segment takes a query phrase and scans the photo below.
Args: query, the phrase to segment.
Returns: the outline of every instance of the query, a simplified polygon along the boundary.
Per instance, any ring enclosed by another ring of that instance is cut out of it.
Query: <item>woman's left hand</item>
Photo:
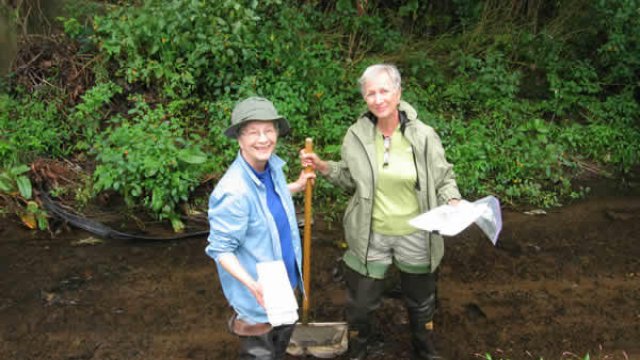
[[[448,205],[452,206],[456,206],[460,203],[460,199],[451,199],[448,201]]]

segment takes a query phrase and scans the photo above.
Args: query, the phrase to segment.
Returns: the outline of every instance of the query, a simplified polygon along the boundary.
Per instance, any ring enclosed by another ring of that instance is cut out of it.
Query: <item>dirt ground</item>
[[[440,270],[438,311],[435,318],[439,349],[447,359],[481,359],[488,352],[496,359],[583,359],[588,352],[591,359],[640,359],[640,193],[607,190],[595,191],[589,198],[540,215],[527,215],[522,211],[503,209],[504,227],[496,248],[474,227],[446,240],[446,254]],[[162,242],[100,240],[83,231],[63,228],[56,236],[27,230],[12,217],[0,218],[0,359],[234,359],[238,343],[224,328],[229,312],[219,286],[213,262],[202,252],[207,241],[204,237]],[[329,229],[317,218],[313,233],[312,319],[319,322],[343,320],[344,290],[337,264],[341,251],[337,246],[342,236],[340,226]],[[406,316],[401,299],[392,296],[394,285],[392,276],[389,282],[390,291],[376,315],[385,339],[382,352],[372,355],[373,359],[409,359],[409,345]]]

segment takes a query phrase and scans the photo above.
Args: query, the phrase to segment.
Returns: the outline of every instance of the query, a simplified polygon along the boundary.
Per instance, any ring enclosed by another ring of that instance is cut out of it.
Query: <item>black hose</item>
[[[207,235],[210,231],[206,230],[177,234],[170,236],[155,236],[131,234],[115,230],[101,223],[72,213],[66,210],[53,200],[46,191],[40,191],[40,197],[44,208],[50,216],[54,216],[70,224],[75,227],[82,229],[95,235],[104,238],[123,240],[150,240],[154,241],[171,240],[176,240]]]

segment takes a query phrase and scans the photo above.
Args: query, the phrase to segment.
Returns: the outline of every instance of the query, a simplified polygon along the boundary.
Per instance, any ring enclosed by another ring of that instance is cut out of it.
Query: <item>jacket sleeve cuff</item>
[[[329,167],[329,171],[327,175],[327,177],[331,180],[337,179],[339,175],[340,171],[339,165],[337,162],[333,161],[327,161]]]
[[[439,205],[443,205],[448,203],[450,200],[455,199],[462,199],[462,197],[458,190],[455,188],[451,189],[450,189],[443,191],[441,191],[438,195],[438,201]]]

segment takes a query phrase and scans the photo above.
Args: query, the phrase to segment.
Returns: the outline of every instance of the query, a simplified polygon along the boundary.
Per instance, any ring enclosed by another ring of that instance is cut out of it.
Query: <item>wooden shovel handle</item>
[[[312,202],[313,183],[311,179],[308,179],[306,184],[304,206],[304,221],[303,244],[303,262],[302,266],[303,270],[303,278],[305,294],[303,298],[303,309],[302,320],[305,325],[308,321],[309,301],[311,293],[310,289],[311,279],[311,236]],[[309,153],[313,153],[313,143],[312,138],[306,138],[305,143],[305,152]],[[307,166],[304,170],[306,173],[313,172],[312,166]]]

